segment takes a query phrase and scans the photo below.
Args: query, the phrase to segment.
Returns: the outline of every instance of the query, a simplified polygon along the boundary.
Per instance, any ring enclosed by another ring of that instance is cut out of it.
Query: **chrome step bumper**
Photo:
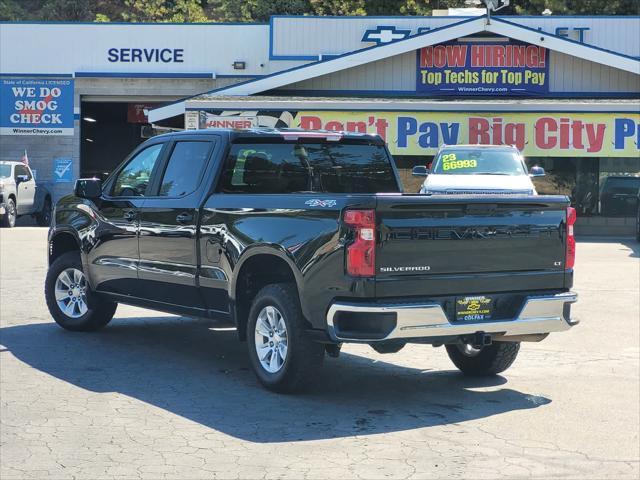
[[[516,336],[532,334],[543,334],[567,330],[577,323],[565,317],[565,305],[577,302],[577,293],[568,292],[552,295],[527,297],[518,315],[513,319],[479,322],[450,322],[439,303],[399,304],[379,304],[333,303],[327,313],[328,333],[332,340],[339,341],[372,342],[385,340],[469,335],[480,332],[505,336]],[[377,314],[384,313],[396,313],[396,326],[384,338],[341,337],[334,324],[334,319],[339,312],[352,312]]]

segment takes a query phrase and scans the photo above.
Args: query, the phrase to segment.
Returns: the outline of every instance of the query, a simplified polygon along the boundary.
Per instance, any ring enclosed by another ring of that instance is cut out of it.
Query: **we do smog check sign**
[[[73,93],[74,91],[73,80],[41,79],[16,78],[0,80],[0,133],[4,135],[73,135],[74,129]]]
[[[506,41],[482,41],[466,42],[458,41],[425,47],[417,51],[417,68],[416,91],[433,95],[538,95],[548,93],[548,52],[546,48],[506,39]]]

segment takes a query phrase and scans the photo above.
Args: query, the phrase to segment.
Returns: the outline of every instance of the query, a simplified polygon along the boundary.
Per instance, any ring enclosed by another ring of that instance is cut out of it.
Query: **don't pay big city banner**
[[[481,113],[477,114],[444,112],[374,112],[302,111],[295,116],[294,125],[306,129],[320,129],[375,133],[381,135],[386,141],[393,155],[433,155],[441,144],[514,144],[527,156],[581,157],[587,156],[604,157],[637,157],[640,151],[640,114],[560,113]]]

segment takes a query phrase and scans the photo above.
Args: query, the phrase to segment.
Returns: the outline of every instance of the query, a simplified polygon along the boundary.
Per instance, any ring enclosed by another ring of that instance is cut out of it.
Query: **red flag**
[[[24,153],[21,159],[21,162],[25,164],[25,165],[29,165],[29,162],[27,154],[27,150],[25,148]]]

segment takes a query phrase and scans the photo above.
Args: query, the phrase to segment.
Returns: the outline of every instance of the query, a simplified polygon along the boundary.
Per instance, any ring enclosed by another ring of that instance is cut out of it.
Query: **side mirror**
[[[544,168],[537,166],[532,166],[530,170],[530,177],[540,177],[545,176],[545,172]]]
[[[429,170],[426,166],[420,165],[416,166],[414,166],[412,170],[412,175],[418,177],[424,177],[428,176],[429,172]]]
[[[75,184],[74,191],[75,196],[82,198],[91,199],[96,199],[100,197],[102,193],[102,181],[96,178],[92,178],[88,179],[78,179]]]
[[[29,178],[28,175],[17,175],[16,178],[16,184],[17,184],[28,181]]]

